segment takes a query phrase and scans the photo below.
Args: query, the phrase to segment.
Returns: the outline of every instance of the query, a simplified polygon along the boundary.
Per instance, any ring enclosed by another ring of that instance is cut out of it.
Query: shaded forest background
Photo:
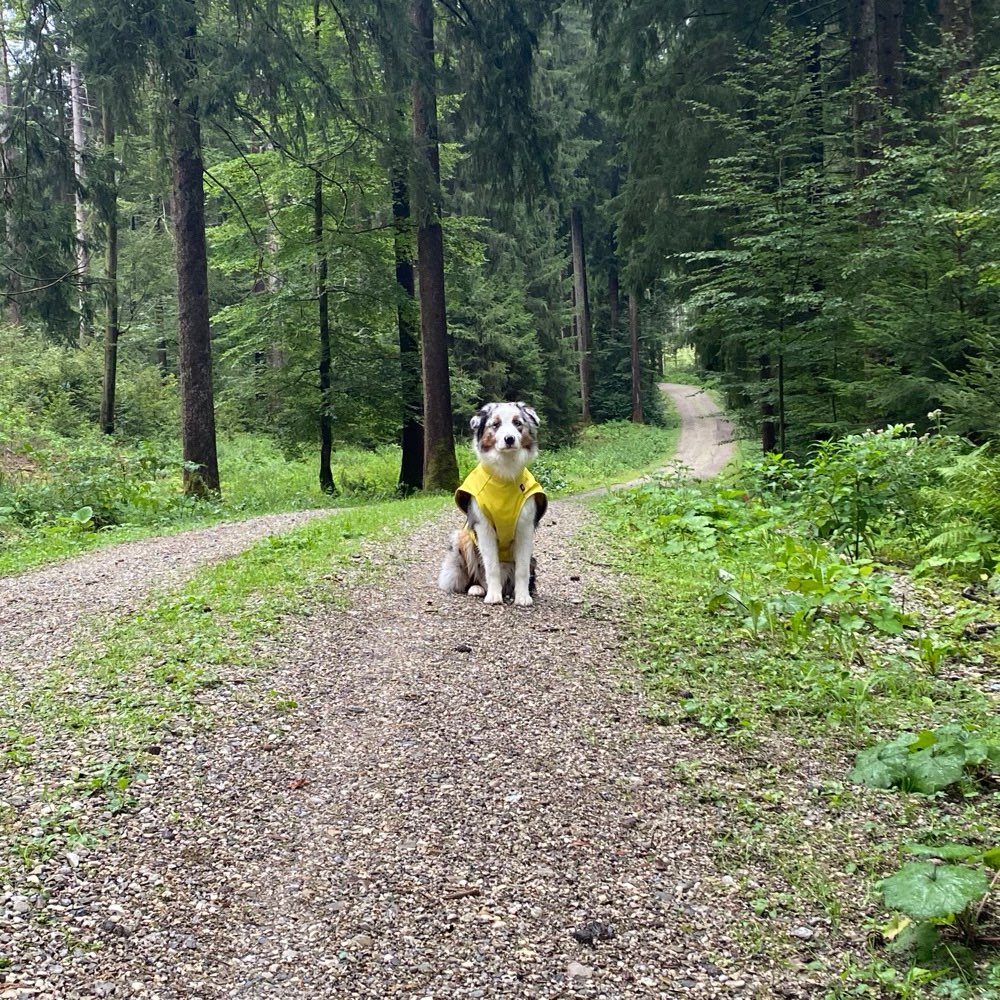
[[[335,490],[329,458],[338,447],[402,444],[401,489],[455,485],[455,438],[486,398],[528,398],[543,414],[549,443],[567,442],[589,421],[658,419],[663,353],[688,342],[763,450],[803,455],[812,443],[883,425],[947,426],[979,443],[995,435],[999,413],[1000,69],[996,62],[997,4],[991,0],[694,3],[432,0],[140,0],[0,4],[0,255],[2,424],[38,421],[69,435],[87,423],[130,440],[180,434],[188,493],[217,491],[216,427],[270,434],[286,449],[316,451],[322,488]]]

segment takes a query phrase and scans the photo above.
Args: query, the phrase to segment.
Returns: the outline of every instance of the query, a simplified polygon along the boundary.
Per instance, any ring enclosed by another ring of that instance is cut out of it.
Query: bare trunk
[[[189,79],[178,83],[179,96],[176,100],[173,142],[173,215],[176,237],[178,332],[178,356],[184,491],[190,495],[201,496],[218,493],[220,486],[216,445],[209,306],[204,183],[198,98],[191,93],[195,89],[197,70],[195,62],[196,8],[192,0],[187,5],[189,9],[185,57],[189,65]]]
[[[161,382],[166,382],[170,374],[168,357],[167,340],[165,330],[165,311],[163,302],[158,299],[155,304],[154,309],[156,328],[158,334],[155,347],[155,361],[160,373]]]
[[[0,4],[0,252],[13,255],[13,241],[16,228],[12,213],[16,167],[12,157],[13,148],[10,141],[13,126],[10,81],[10,65],[5,26],[6,7]],[[13,294],[8,295],[4,304],[4,318],[12,325],[20,325],[21,319],[16,297],[17,279],[12,273],[8,278],[8,284]]]
[[[582,214],[578,206],[571,210],[570,225],[571,247],[574,277],[574,295],[576,314],[577,347],[579,362],[579,375],[581,394],[581,419],[586,423],[591,420],[590,405],[591,377],[589,352],[591,323],[586,269]]]
[[[419,341],[414,321],[416,312],[414,271],[410,235],[410,208],[403,164],[397,164],[393,169],[392,188],[394,226],[395,272],[398,298],[397,311],[397,323],[400,358],[401,442],[400,490],[406,494],[423,487],[423,439]]]
[[[634,292],[630,292],[628,299],[629,338],[630,350],[631,386],[631,421],[635,423],[644,423],[641,395],[641,371],[639,341],[640,328],[639,323],[638,297]]]
[[[110,162],[110,181],[111,193],[106,210],[106,273],[105,277],[106,301],[106,314],[104,352],[104,366],[100,421],[102,430],[109,435],[115,430],[115,404],[119,331],[117,174],[115,160],[115,135],[113,115],[106,103],[102,110],[102,124],[104,151]]]
[[[770,355],[762,355],[759,360],[759,364],[761,391],[761,436],[762,452],[767,453],[775,452],[777,445],[777,432],[774,405],[770,398],[773,376]]]
[[[964,80],[974,66],[974,30],[971,7],[971,0],[939,0],[938,17],[942,44],[954,49],[954,68]]]
[[[902,49],[903,0],[876,0],[876,26],[878,42],[878,87],[880,95],[894,104],[899,96],[899,73]]]
[[[612,334],[616,334],[619,330],[620,320],[620,289],[618,268],[616,262],[612,261],[608,271],[608,292],[609,324]]]
[[[331,345],[329,314],[328,261],[325,243],[324,207],[324,188],[322,175],[317,165],[314,178],[314,237],[316,249],[318,320],[320,347],[319,376],[320,400],[320,433],[321,443],[319,477],[321,491],[333,495],[336,491],[331,467],[332,451]],[[320,0],[314,0],[313,7],[314,41],[318,53],[320,49],[321,31]]]
[[[851,78],[853,83],[863,85],[874,91],[879,85],[879,67],[876,13],[876,0],[850,0],[848,5],[849,27],[851,43],[850,58]],[[878,111],[873,97],[860,94],[855,97],[854,110],[856,174],[860,179],[873,171],[873,158],[880,143],[880,131],[878,125]]]
[[[435,56],[432,0],[411,0],[411,24],[413,36],[415,74],[411,88],[413,133],[416,152],[413,192],[413,203],[417,220],[417,258],[421,328],[424,399],[424,486],[428,489],[454,490],[458,483],[458,467],[455,451],[451,401],[445,297],[443,233],[440,221],[441,199],[437,124]]]
[[[320,350],[319,373],[320,403],[320,433],[321,443],[319,477],[321,490],[330,495],[336,492],[331,466],[332,448],[332,418],[330,392],[331,386],[331,347],[329,313],[329,296],[327,284],[328,272],[328,262],[324,242],[324,197],[322,176],[317,169],[314,186],[314,234],[317,256],[317,291]]]
[[[85,182],[84,154],[86,141],[84,113],[85,97],[79,65],[75,62],[70,64],[70,97],[72,124],[74,173],[76,182],[74,193],[75,241],[76,278],[79,290],[79,342],[82,347],[85,343],[88,335],[86,314],[87,304],[84,292],[89,271],[89,257],[87,245],[86,214],[83,197],[83,186]]]

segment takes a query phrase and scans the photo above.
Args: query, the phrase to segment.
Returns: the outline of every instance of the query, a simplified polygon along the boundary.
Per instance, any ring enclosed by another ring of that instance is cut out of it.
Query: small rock
[[[470,653],[473,651],[471,646],[465,643],[461,643],[453,646],[453,651],[463,653]]]
[[[804,940],[812,939],[814,932],[811,928],[803,926],[799,926],[791,931],[791,936]]]
[[[573,938],[579,942],[593,946],[599,941],[615,939],[615,928],[599,920],[590,920],[574,929],[571,933]]]
[[[594,972],[593,968],[574,961],[569,963],[567,970],[567,976],[571,979],[579,979],[588,980],[592,978]]]

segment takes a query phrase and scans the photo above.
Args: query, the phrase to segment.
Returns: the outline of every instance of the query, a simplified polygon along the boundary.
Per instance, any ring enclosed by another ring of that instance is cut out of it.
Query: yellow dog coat
[[[522,470],[520,477],[514,481],[494,477],[484,465],[480,464],[473,470],[456,491],[455,500],[459,507],[467,513],[470,499],[474,498],[495,529],[497,536],[500,562],[513,562],[512,548],[518,519],[524,504],[529,497],[540,495],[545,500],[545,494],[541,486],[528,470]]]

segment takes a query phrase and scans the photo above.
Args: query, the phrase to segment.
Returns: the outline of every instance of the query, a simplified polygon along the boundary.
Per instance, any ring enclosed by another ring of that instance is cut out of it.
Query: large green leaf
[[[959,742],[935,745],[911,754],[906,767],[906,784],[909,790],[928,795],[933,794],[961,780],[965,770],[966,758],[965,747]]]
[[[913,734],[905,733],[893,741],[876,745],[860,752],[856,758],[855,765],[849,776],[849,780],[876,788],[887,789],[899,786],[905,778],[910,757],[909,746],[914,738]]]
[[[943,918],[964,911],[968,905],[978,900],[988,891],[989,881],[984,871],[954,864],[937,865],[927,862],[912,862],[906,864],[894,875],[882,881],[879,886],[887,906],[905,913],[916,920]]]
[[[972,859],[978,859],[984,855],[981,849],[954,843],[949,843],[940,845],[910,844],[905,845],[904,849],[906,853],[920,856],[937,858],[946,861],[968,861]]]

